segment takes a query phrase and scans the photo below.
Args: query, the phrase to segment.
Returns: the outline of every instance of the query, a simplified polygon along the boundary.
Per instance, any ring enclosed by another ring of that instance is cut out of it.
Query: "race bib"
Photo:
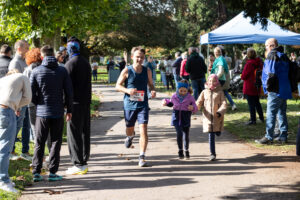
[[[145,93],[144,91],[140,91],[138,90],[134,95],[130,95],[130,100],[133,101],[137,101],[141,102],[144,101],[144,97]]]

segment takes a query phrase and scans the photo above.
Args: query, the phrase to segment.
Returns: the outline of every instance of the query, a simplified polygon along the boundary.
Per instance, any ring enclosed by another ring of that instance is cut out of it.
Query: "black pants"
[[[90,155],[90,105],[73,104],[72,120],[67,123],[67,134],[68,144],[71,160],[74,165],[79,166],[86,165]]]
[[[263,110],[262,112],[262,107],[259,100],[259,96],[245,95],[247,99],[248,104],[250,113],[250,119],[252,122],[256,122],[256,111],[258,112],[260,120],[264,121]]]
[[[176,131],[177,135],[177,142],[178,148],[179,150],[183,150],[183,144],[184,146],[184,150],[187,151],[189,150],[189,127],[175,126]]]
[[[49,150],[49,160],[50,158],[49,169],[50,173],[55,173],[58,171],[60,159],[60,152],[62,141],[62,134],[64,122],[64,118],[63,117],[59,118],[50,118],[36,117],[36,125],[35,123],[36,129],[35,127],[36,133],[36,142],[34,151],[33,164],[33,174],[37,173],[41,173],[41,170],[43,162],[45,143],[48,137],[48,133],[50,136],[51,143],[51,147]]]
[[[169,90],[169,86],[170,84],[173,90],[174,88],[173,79],[173,75],[171,74],[167,75],[166,76],[167,86],[167,90]]]

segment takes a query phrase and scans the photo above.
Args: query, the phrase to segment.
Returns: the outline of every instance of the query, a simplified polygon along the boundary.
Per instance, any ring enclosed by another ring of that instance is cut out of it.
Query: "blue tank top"
[[[148,98],[147,91],[148,77],[147,68],[143,66],[142,68],[142,72],[140,73],[136,73],[132,65],[131,66],[127,66],[128,70],[128,78],[125,82],[125,87],[128,88],[135,88],[139,91],[143,91],[144,97],[144,101],[132,101],[129,94],[125,93],[124,98],[124,110],[135,110],[138,108],[148,108]]]

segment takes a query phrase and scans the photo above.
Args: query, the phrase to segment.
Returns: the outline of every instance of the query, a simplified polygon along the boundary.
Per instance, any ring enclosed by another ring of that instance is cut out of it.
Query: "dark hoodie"
[[[202,57],[201,58],[197,52],[193,52],[189,58],[187,60],[185,67],[186,73],[187,71],[190,75],[191,80],[195,80],[205,78],[205,74],[207,71],[207,67]]]
[[[256,85],[255,87],[255,69],[258,68],[261,70],[262,70],[263,65],[261,59],[258,57],[257,57],[253,59],[248,59],[243,70],[242,74],[241,79],[244,80],[243,91],[244,94],[254,96],[258,96],[260,93],[260,89],[257,89]]]
[[[40,117],[51,118],[58,118],[63,117],[64,113],[64,102],[63,97],[65,93],[65,104],[67,108],[67,113],[72,113],[72,101],[73,97],[72,86],[71,80],[65,68],[58,66],[57,61],[55,58],[56,57],[48,56],[43,59],[43,61],[41,65],[33,69],[30,79],[32,91],[32,101],[37,107],[37,111],[36,115]]]

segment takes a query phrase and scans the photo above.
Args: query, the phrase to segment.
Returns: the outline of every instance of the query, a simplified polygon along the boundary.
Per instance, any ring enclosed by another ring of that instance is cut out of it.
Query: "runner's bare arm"
[[[150,69],[148,68],[147,72],[148,76],[148,85],[151,92],[151,94],[152,98],[156,97],[156,93],[155,88],[153,84],[152,73]]]
[[[136,89],[134,88],[128,89],[123,86],[123,85],[125,82],[125,81],[128,77],[128,69],[127,67],[123,69],[117,81],[115,89],[121,92],[126,93],[130,95],[134,95],[132,94],[136,93]]]

